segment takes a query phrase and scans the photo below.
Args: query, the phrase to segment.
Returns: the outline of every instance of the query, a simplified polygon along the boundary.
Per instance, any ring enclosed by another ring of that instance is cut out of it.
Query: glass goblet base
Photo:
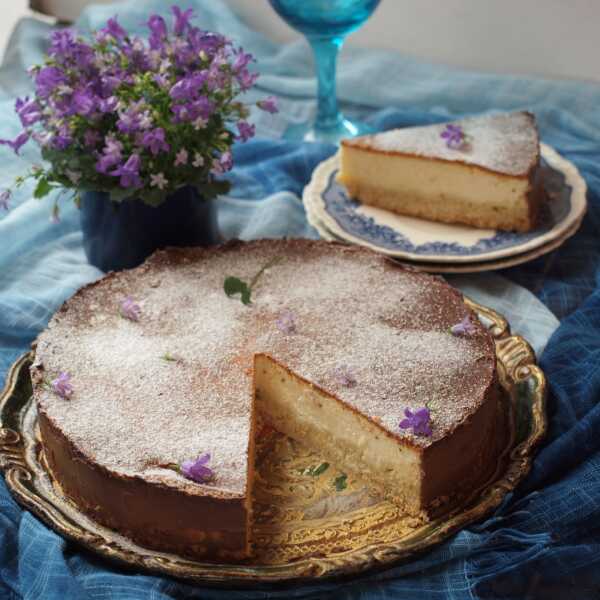
[[[317,142],[330,143],[338,145],[342,139],[376,132],[373,128],[363,122],[341,118],[333,127],[319,127],[314,123],[309,122],[291,125],[284,133],[284,138],[291,140],[302,140],[310,142]]]

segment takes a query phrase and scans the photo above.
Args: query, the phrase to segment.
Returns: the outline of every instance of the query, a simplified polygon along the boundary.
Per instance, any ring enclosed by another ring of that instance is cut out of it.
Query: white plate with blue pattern
[[[581,221],[587,207],[586,184],[576,167],[547,145],[541,143],[542,175],[547,198],[543,208],[539,226],[529,233],[508,232],[439,223],[401,215],[363,204],[349,196],[344,186],[335,180],[339,166],[339,153],[324,161],[315,169],[313,176],[303,195],[305,206],[333,235],[342,240],[362,245],[391,256],[419,262],[460,263],[490,261],[531,251],[561,237]]]

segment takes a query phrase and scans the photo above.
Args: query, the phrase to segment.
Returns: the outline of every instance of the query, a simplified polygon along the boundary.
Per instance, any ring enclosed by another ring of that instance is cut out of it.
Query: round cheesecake
[[[237,241],[213,248],[173,249],[157,252],[139,268],[109,275],[82,289],[63,305],[36,342],[32,374],[43,448],[51,473],[66,495],[91,517],[148,547],[203,559],[239,560],[251,557],[255,423],[258,414],[276,429],[316,449],[342,469],[363,474],[409,513],[425,518],[470,490],[496,461],[499,400],[494,342],[458,292],[441,279],[411,270],[364,249],[308,240],[263,240],[245,243]],[[192,480],[177,466],[210,453],[211,478]],[[67,372],[72,391],[51,384]],[[124,310],[128,302],[140,308],[133,315]],[[245,284],[248,296],[236,292]]]

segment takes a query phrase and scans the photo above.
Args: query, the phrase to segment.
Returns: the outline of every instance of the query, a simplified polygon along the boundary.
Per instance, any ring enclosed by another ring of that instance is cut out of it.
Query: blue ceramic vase
[[[103,271],[115,271],[136,267],[157,249],[172,246],[206,246],[221,242],[218,226],[215,201],[202,198],[195,187],[188,186],[178,190],[158,207],[149,206],[138,199],[129,199],[120,203],[111,202],[107,192],[82,192],[81,221],[84,249],[89,262]]]

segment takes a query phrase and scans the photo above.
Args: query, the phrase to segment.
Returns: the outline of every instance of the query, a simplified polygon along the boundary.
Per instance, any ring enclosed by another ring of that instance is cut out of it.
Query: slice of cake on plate
[[[338,178],[352,196],[364,203],[404,215],[448,223],[459,223],[482,228],[521,231],[529,231],[535,227],[542,197],[538,174],[540,157],[539,139],[534,116],[526,111],[505,114],[487,115],[449,123],[392,130],[341,141],[341,166]]]
[[[64,304],[38,339],[32,372],[43,450],[53,476],[66,495],[91,517],[146,546],[198,558],[238,561],[251,555],[255,428],[258,412],[274,428],[316,448],[349,473],[360,473],[393,497],[411,514],[424,517],[469,491],[496,465],[498,450],[493,440],[502,433],[498,417],[499,404],[494,341],[457,292],[441,279],[412,271],[364,249],[306,240],[266,240],[246,243],[236,242],[215,248],[173,249],[155,253],[142,267],[114,274],[84,288]],[[226,297],[223,282],[232,276],[246,282],[256,280],[250,297]]]

